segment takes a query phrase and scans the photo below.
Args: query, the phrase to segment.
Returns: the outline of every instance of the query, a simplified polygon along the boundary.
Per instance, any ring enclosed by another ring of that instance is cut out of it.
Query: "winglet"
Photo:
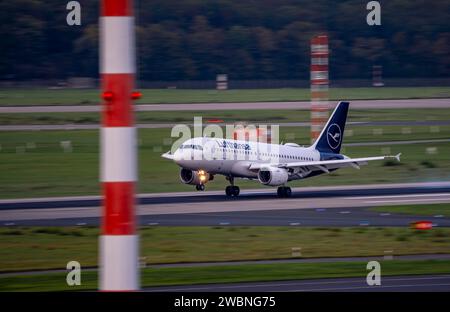
[[[394,159],[399,162],[400,162],[400,159],[401,153],[396,154],[398,155],[392,156],[394,155],[384,156],[384,158]]]

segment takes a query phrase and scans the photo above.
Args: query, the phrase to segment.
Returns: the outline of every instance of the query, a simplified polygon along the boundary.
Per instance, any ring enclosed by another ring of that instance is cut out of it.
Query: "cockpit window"
[[[202,146],[193,144],[184,144],[180,146],[180,149],[190,149],[203,150]]]

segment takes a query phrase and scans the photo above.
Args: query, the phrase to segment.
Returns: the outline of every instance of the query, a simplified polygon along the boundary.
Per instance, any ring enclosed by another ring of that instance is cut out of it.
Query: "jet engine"
[[[213,176],[211,175],[207,172],[203,170],[200,170],[196,171],[183,168],[182,168],[180,172],[180,179],[183,183],[193,185],[199,185],[204,184],[213,179]]]
[[[261,168],[258,173],[258,178],[260,182],[264,185],[273,186],[277,186],[285,184],[288,180],[288,173],[285,169],[273,167],[268,167],[266,168]]]

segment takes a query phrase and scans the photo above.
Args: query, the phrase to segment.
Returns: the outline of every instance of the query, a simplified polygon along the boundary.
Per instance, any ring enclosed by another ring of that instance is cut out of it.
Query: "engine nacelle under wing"
[[[213,176],[211,175],[207,172],[203,170],[196,171],[183,168],[182,168],[180,172],[180,179],[184,184],[197,185],[204,184],[213,179]]]
[[[259,170],[258,174],[258,178],[260,182],[264,185],[273,186],[277,186],[285,184],[288,181],[289,175],[286,169],[274,167],[264,167]]]

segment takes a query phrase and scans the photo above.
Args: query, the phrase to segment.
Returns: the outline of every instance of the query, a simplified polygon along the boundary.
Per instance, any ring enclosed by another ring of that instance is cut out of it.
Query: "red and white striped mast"
[[[310,77],[311,85],[311,141],[314,142],[320,134],[323,127],[328,118],[328,100],[329,78],[328,62],[329,60],[328,37],[329,36],[323,35],[312,37],[311,42],[311,64],[310,71],[311,79]]]
[[[139,289],[138,252],[138,236],[136,232],[135,207],[135,187],[137,179],[137,159],[136,130],[134,125],[133,100],[139,97],[139,92],[133,92],[136,68],[135,53],[135,32],[132,0],[101,0],[101,14],[99,23],[100,31],[100,72],[102,83],[102,125],[100,133],[101,139],[100,175],[103,191],[102,231],[100,239],[100,272],[99,283],[100,290],[107,291],[133,291]]]

